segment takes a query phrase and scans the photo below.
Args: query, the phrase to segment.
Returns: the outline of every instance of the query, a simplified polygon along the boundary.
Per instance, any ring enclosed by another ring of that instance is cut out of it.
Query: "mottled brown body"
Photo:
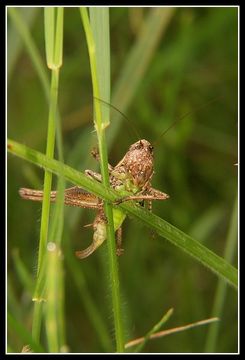
[[[126,176],[123,178],[129,178],[135,187],[143,191],[149,187],[153,174],[153,147],[148,141],[143,139],[131,145],[128,151],[123,158],[115,167],[111,173],[112,176],[111,181],[113,181],[113,175],[116,174],[115,177],[118,178],[118,174],[122,174]]]
[[[162,192],[151,187],[151,180],[154,172],[153,167],[153,146],[147,140],[143,139],[131,145],[129,149],[121,161],[114,167],[108,165],[110,183],[111,187],[119,192],[119,199],[113,204],[116,205],[124,201],[135,200],[142,205],[146,199],[148,209],[151,210],[151,200],[165,200],[170,197]],[[76,186],[65,190],[64,201],[66,205],[95,209],[99,211],[92,225],[94,232],[93,241],[89,247],[84,250],[76,252],[76,256],[82,259],[92,254],[106,239],[106,218],[104,213],[102,200]],[[121,226],[126,216],[121,209],[117,207],[113,207],[114,228],[117,236],[117,254],[120,255],[124,252],[121,246]],[[22,198],[37,201],[42,201],[43,197],[43,191],[22,188],[18,191]],[[89,170],[85,170],[86,175],[100,182],[102,181],[101,174]],[[57,191],[51,191],[51,200],[53,203],[56,199]],[[94,150],[92,154],[99,161],[99,154]]]
[[[131,200],[164,200],[170,197],[168,195],[151,187],[151,182],[154,172],[153,164],[154,160],[153,153],[153,146],[147,140],[143,139],[131,145],[128,151],[120,162],[110,172],[110,182],[112,187],[116,189],[123,185],[128,189],[125,189],[133,193],[133,195],[127,196],[117,201],[118,204],[124,201]]]

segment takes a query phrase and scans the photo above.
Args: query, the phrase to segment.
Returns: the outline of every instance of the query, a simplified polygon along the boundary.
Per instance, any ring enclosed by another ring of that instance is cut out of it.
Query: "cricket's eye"
[[[154,149],[154,148],[151,144],[149,147],[150,152],[152,153]]]

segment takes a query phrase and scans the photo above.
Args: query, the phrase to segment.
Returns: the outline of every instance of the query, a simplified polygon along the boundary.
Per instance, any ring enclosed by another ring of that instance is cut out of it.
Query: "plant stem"
[[[86,8],[80,8],[82,19],[84,26],[87,42],[89,54],[93,88],[93,94],[95,98],[100,99],[101,97],[100,86],[98,72],[108,70],[105,63],[103,55],[99,50],[98,42],[100,41],[98,35],[100,31],[95,31],[101,29],[103,43],[109,41],[109,19],[108,8],[101,9],[91,9],[91,13],[95,15],[92,20],[94,32],[96,35],[96,42],[94,39],[93,33],[88,16]],[[109,269],[111,282],[112,296],[112,301],[115,329],[117,352],[124,352],[124,337],[120,297],[119,282],[118,267],[115,249],[115,240],[112,207],[109,203],[105,201],[104,206],[105,214],[108,222],[107,231],[108,252],[109,262]],[[108,119],[106,122],[102,117],[101,105],[99,101],[94,101],[95,115],[95,127],[97,132],[98,142],[101,164],[102,183],[106,188],[110,188],[108,168],[108,163],[105,132],[105,129],[108,124]],[[109,76],[109,72],[107,71],[107,77],[106,81],[110,81]],[[105,95],[108,95],[108,88]],[[109,47],[107,44],[107,48],[109,51]]]
[[[47,64],[51,71],[51,81],[48,126],[47,137],[46,156],[52,159],[54,154],[57,116],[58,89],[59,81],[59,70],[62,64],[63,32],[63,7],[56,8],[44,8],[45,32],[45,37]],[[38,258],[37,279],[35,290],[33,298],[36,302],[34,306],[33,327],[33,338],[39,341],[41,325],[42,305],[41,301],[45,298],[44,292],[47,280],[52,281],[47,277],[49,275],[54,277],[56,273],[52,274],[47,273],[46,268],[46,262],[47,246],[49,227],[50,197],[52,182],[52,172],[45,170],[41,221],[39,248]],[[50,351],[59,351],[59,338],[56,326],[55,332],[50,331],[50,308],[53,312],[55,301],[51,301],[46,308],[46,320],[47,338]],[[56,216],[53,223],[52,230],[52,236],[60,241],[63,227],[63,210],[62,191],[60,191],[57,201],[61,203],[58,210],[56,212]],[[48,299],[53,297],[55,293],[53,287],[49,286],[47,296]],[[62,160],[61,135],[59,138],[59,154]],[[62,176],[59,182],[59,189],[64,189],[64,182]],[[60,222],[59,234],[53,230],[57,229],[56,222]],[[55,325],[57,326],[56,312],[53,313]],[[48,268],[54,268],[47,262]],[[60,311],[59,318],[63,315]],[[58,133],[60,132],[60,128],[58,128]],[[60,321],[61,325],[64,322]]]

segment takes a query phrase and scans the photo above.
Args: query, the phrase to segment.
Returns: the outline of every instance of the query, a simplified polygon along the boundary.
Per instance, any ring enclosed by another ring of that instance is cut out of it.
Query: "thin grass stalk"
[[[238,198],[236,197],[229,226],[227,237],[226,245],[224,254],[224,258],[230,263],[232,263],[234,256],[235,251],[237,248],[237,222],[238,202]],[[223,280],[219,280],[214,298],[214,300],[212,312],[212,316],[216,316],[222,319],[222,315],[227,289],[227,284]],[[215,352],[215,349],[217,341],[220,324],[216,323],[210,326],[207,334],[205,348],[205,352]]]
[[[57,314],[56,318],[57,326],[57,334],[59,341],[59,352],[64,353],[70,352],[69,351],[69,349],[67,345],[66,336],[66,332],[65,311],[65,285],[64,270],[63,255],[61,251],[61,249],[58,253],[58,267],[56,270],[57,275],[58,273],[57,280],[57,286],[56,301],[56,305],[55,303]]]
[[[94,303],[93,299],[90,295],[87,288],[84,282],[85,292],[86,296],[83,296],[83,300],[85,304],[87,310],[92,323],[99,336],[101,343],[105,350],[109,350],[111,346],[110,338],[108,336],[106,327]],[[38,64],[38,68],[41,68],[38,72],[44,92],[49,102],[49,83],[47,75],[43,68],[42,61],[41,57],[30,34],[30,35],[22,40],[26,43],[28,39],[27,50],[33,62]],[[59,195],[58,197],[55,206],[54,218],[55,218],[60,216],[61,222],[59,222],[57,230],[56,228],[51,229],[51,238],[53,238],[52,232],[53,233],[57,234],[56,238],[61,239],[58,232],[62,232],[63,224],[63,215],[59,214],[59,213],[63,212],[63,203]],[[57,111],[57,127],[56,138],[58,154],[58,158],[62,163],[64,160],[62,146],[61,124],[59,114]],[[57,188],[58,194],[63,193],[65,185],[63,180],[63,188],[60,183],[62,176],[59,176]],[[61,324],[58,328],[61,333],[61,338],[65,338],[65,332],[64,321],[60,320]],[[64,300],[59,302],[59,308],[62,315],[64,312]],[[23,28],[27,26],[20,17],[19,21],[21,22]],[[57,224],[56,220],[54,219],[53,220],[51,224]],[[72,273],[74,277],[77,275],[73,270]],[[38,61],[34,61],[33,54]],[[64,285],[60,284],[64,292]],[[42,79],[39,75],[43,75],[44,81]],[[29,49],[33,49],[36,51],[29,51]],[[28,32],[27,27],[24,32]],[[62,348],[66,348],[65,344]],[[59,315],[57,319],[60,319]],[[74,280],[76,282],[75,277]],[[51,19],[52,22],[52,16]]]
[[[96,58],[97,71],[100,94],[97,95],[104,100],[110,103],[110,45],[109,22],[109,8],[98,8],[94,7],[90,9],[90,19],[96,50],[95,54]],[[119,286],[120,286],[118,271],[118,264],[116,254],[115,243],[114,226],[107,228],[111,233],[107,240],[108,255],[109,259],[110,289],[112,293],[112,303],[114,318],[117,352],[124,352],[124,331],[122,317],[122,308],[120,290]],[[103,124],[103,132],[105,137],[105,129],[109,124],[110,108],[102,106],[101,108],[101,112]],[[107,203],[105,203],[107,213],[112,217],[112,207]],[[108,172],[107,150],[105,150],[106,154],[106,172]],[[103,142],[107,142],[105,138]]]
[[[47,254],[47,272],[49,275],[46,280],[47,288],[47,301],[44,306],[45,310],[46,320],[45,325],[46,323],[46,329],[48,346],[49,352],[54,353],[59,352],[60,347],[58,333],[57,313],[58,291],[59,281],[60,261],[60,257],[59,250],[55,243],[49,242],[47,246],[48,251]]]
[[[42,207],[41,223],[40,238],[40,242],[38,260],[38,275],[45,255],[46,249],[47,240],[48,232],[49,214],[50,206],[50,194],[52,182],[52,175],[49,171],[45,171],[44,184],[44,193]],[[54,69],[52,72],[51,88],[50,97],[50,106],[48,123],[47,146],[46,150],[46,154],[49,158],[53,158],[54,152],[55,140],[56,124],[56,111],[58,95],[59,70]]]
[[[49,158],[53,158],[54,153],[56,125],[58,93],[59,75],[59,69],[62,63],[63,24],[63,8],[57,8],[56,29],[55,26],[55,13],[54,8],[45,8],[44,12],[45,26],[45,38],[47,61],[48,66],[52,71],[51,79],[50,100],[48,127],[46,154]],[[48,235],[50,203],[50,194],[52,183],[52,173],[48,171],[45,171],[44,182],[44,192],[42,208],[39,250],[38,259],[37,280],[34,298],[37,301],[34,306],[33,330],[33,334],[38,341],[39,341],[41,324],[41,310],[36,308],[41,308],[43,304],[39,301],[43,298],[45,282],[48,278],[42,270],[41,270],[45,262],[46,250]],[[57,212],[54,224],[58,222],[58,217],[63,219],[63,203],[62,198],[64,192],[60,191],[57,201],[61,207]],[[54,341],[54,337],[57,337],[57,333],[54,334],[51,332],[47,334],[48,342],[51,352],[55,347],[55,350],[57,341]],[[61,190],[64,188],[64,183],[62,178],[59,184]],[[59,235],[59,239],[61,238],[62,228],[62,222]],[[48,314],[46,317],[46,322],[50,321]],[[50,331],[50,326],[46,326],[46,330]],[[52,238],[56,235],[52,232]],[[61,147],[59,153],[62,154]],[[61,146],[61,142],[59,142],[59,146]],[[48,291],[51,289],[48,286]]]
[[[40,341],[41,324],[42,320],[42,316],[43,308],[41,303],[37,302],[35,302],[34,305],[32,321],[32,336],[35,341],[39,343]]]
[[[97,333],[102,346],[106,352],[111,349],[111,343],[106,326],[87,288],[85,277],[81,282],[81,272],[73,271],[73,267],[77,264],[75,259],[73,259],[74,255],[69,256],[69,262],[67,258],[67,252],[71,250],[66,248],[66,258],[75,282],[79,288],[79,290],[87,312],[92,323]],[[37,73],[39,78],[45,95],[49,104],[49,81],[47,73],[45,70],[43,62],[29,29],[26,23],[17,9],[13,9],[17,18],[18,16],[18,21],[15,21],[15,17],[11,17],[11,18],[19,33]],[[56,140],[59,160],[63,163],[64,159],[62,148],[62,141],[60,117],[57,111],[57,125]],[[55,216],[56,218],[57,208],[62,212],[63,204],[58,196],[55,206],[54,218]],[[61,339],[65,337],[65,330],[64,321],[60,320],[61,324],[58,328],[61,333]],[[63,216],[61,216],[62,224],[60,222],[58,229],[53,229],[55,234],[57,230],[62,232],[63,222]],[[58,176],[58,182],[57,189],[59,193],[63,191],[59,184],[60,184],[62,176]],[[59,304],[60,311],[64,314],[64,298]],[[64,285],[61,284],[62,289],[59,290],[64,292]],[[51,224],[56,223],[55,219]],[[76,278],[79,273],[79,280]],[[62,319],[59,315],[57,319]],[[61,344],[65,342],[61,340]],[[70,264],[72,261],[72,267]],[[28,178],[30,178],[29,174]],[[58,234],[57,238],[59,238]]]
[[[108,222],[107,229],[108,255],[109,259],[109,270],[112,283],[112,301],[115,329],[117,352],[124,352],[124,342],[122,318],[120,298],[118,268],[115,250],[115,240],[113,218],[111,205],[105,201],[104,206],[105,213]],[[98,63],[100,71],[106,70],[103,67],[102,53],[98,53],[99,49],[97,47],[90,24],[86,8],[80,8],[81,15],[86,36],[89,54],[93,89],[93,96],[100,99],[103,95],[100,90],[99,78],[98,77]],[[104,122],[102,116],[101,105],[99,101],[94,101],[95,117],[95,128],[97,132],[99,150],[101,162],[101,172],[103,185],[108,188],[110,187],[109,180],[108,163],[105,132],[105,128],[108,124],[108,119]],[[109,15],[103,18],[102,13],[106,14],[107,9],[102,9],[104,10],[98,9],[97,15],[93,21],[93,28],[101,29],[101,35],[105,43],[109,40]],[[109,75],[107,81],[110,81]]]
[[[143,341],[135,348],[134,352],[137,353],[141,352],[144,347],[146,344],[150,339],[153,334],[158,332],[162,326],[166,323],[173,313],[173,308],[172,308],[168,310],[166,314],[163,315],[163,316],[158,323],[156,323],[153,327],[145,336]]]
[[[175,334],[179,332],[185,331],[192,328],[204,325],[210,324],[210,323],[219,321],[220,320],[216,317],[212,318],[211,318],[199,321],[185,325],[176,327],[177,328],[172,328],[160,331],[161,332],[153,332],[150,336],[150,340],[153,339],[161,338],[170,335]],[[143,342],[144,342],[145,338],[143,337],[139,338],[138,338],[129,342],[125,345],[125,348],[130,348],[128,347],[134,346]]]

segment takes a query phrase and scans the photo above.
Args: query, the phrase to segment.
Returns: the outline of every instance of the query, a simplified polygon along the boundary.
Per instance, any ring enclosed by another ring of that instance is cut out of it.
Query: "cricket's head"
[[[142,188],[150,181],[153,174],[153,147],[146,139],[142,139],[131,145],[128,151],[125,155],[123,161],[124,166],[127,172],[131,175],[133,183],[138,187]]]

